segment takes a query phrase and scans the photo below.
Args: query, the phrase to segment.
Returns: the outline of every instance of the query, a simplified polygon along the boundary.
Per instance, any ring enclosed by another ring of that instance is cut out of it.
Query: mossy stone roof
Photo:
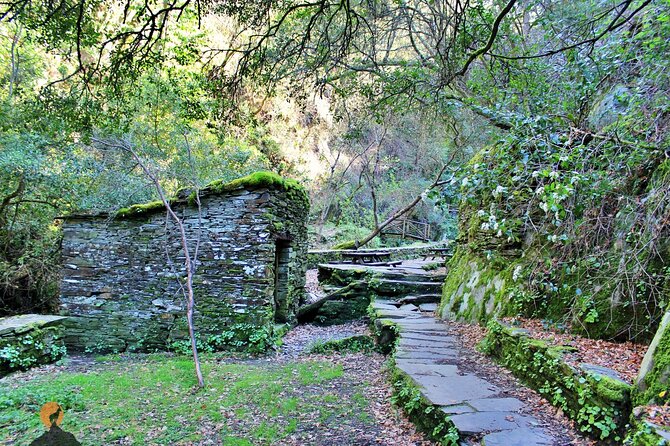
[[[228,182],[221,180],[215,180],[199,191],[201,196],[224,194],[237,190],[245,189],[249,190],[270,189],[285,191],[290,199],[302,203],[305,207],[309,208],[309,200],[305,188],[295,180],[284,178],[275,173],[267,171],[259,171]],[[119,218],[130,218],[156,212],[164,209],[163,203],[159,200],[146,203],[132,205],[118,210],[113,216]],[[176,197],[170,199],[170,204],[184,203],[193,204],[195,200],[195,192],[191,192],[186,198],[183,190]],[[80,218],[93,217],[102,215],[92,215],[72,214],[61,218]]]

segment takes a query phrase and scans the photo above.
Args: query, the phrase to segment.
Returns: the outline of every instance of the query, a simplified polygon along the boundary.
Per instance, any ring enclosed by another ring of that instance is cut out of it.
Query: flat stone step
[[[68,317],[52,315],[26,314],[24,315],[20,315],[8,317],[0,318],[0,335],[4,335],[12,333],[22,333],[30,330],[35,327],[47,327],[57,325],[63,322]]]
[[[412,293],[431,294],[436,294],[441,293],[443,281],[436,282],[428,281],[410,281],[387,279],[379,279],[370,284],[372,289],[378,294],[390,296],[405,296]]]
[[[510,412],[470,412],[451,416],[450,419],[461,434],[465,436],[477,435],[486,432],[490,432],[511,431],[519,429],[526,429],[538,424],[534,418]]]
[[[433,312],[437,311],[438,307],[438,303],[425,303],[427,304],[423,304],[419,305],[419,310],[423,312]]]
[[[441,299],[441,294],[427,294],[413,295],[404,297],[397,300],[397,303],[401,304],[405,304],[410,303],[415,305],[428,304],[436,304],[440,303]]]
[[[531,428],[522,428],[520,429],[508,430],[491,433],[483,437],[482,442],[482,446],[546,446],[554,444],[550,438],[543,429]]]

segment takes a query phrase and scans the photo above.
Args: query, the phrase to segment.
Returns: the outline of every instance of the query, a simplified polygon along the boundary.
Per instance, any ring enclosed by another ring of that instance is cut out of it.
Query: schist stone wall
[[[201,191],[201,216],[192,198],[183,196],[171,206],[182,218],[192,248],[201,232],[195,286],[196,311],[194,319],[199,340],[225,347],[225,343],[243,348],[246,342],[258,342],[258,338],[271,334],[273,324],[292,321],[298,306],[303,303],[307,247],[306,221],[309,205],[305,191],[296,183],[263,171],[229,183],[214,183]],[[63,220],[61,299],[61,314],[67,315],[65,341],[70,349],[94,351],[149,351],[170,348],[176,341],[187,340],[186,303],[178,281],[186,275],[176,227],[167,221],[165,209],[158,203],[124,209],[114,216],[70,216]]]

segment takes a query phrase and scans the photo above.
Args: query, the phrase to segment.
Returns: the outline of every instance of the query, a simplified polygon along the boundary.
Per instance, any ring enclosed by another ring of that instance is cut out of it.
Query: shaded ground
[[[0,380],[0,444],[23,445],[40,435],[43,429],[36,415],[44,402],[57,400],[65,409],[64,430],[71,432],[84,444],[265,445],[431,445],[389,404],[391,391],[384,369],[385,358],[377,354],[321,355],[298,355],[319,340],[332,339],[366,332],[362,324],[347,324],[347,326],[322,329],[308,326],[300,327],[288,335],[279,353],[261,358],[236,358],[220,355],[209,355],[202,361],[207,387],[197,391],[191,360],[166,354],[109,356],[104,358],[78,357],[63,365],[50,365],[22,373],[16,373]]]

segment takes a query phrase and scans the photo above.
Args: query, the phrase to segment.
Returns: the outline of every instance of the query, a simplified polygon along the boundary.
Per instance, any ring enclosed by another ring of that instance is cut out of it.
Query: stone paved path
[[[525,405],[520,399],[498,396],[502,390],[482,377],[459,368],[459,356],[464,354],[456,339],[450,335],[447,325],[426,314],[422,314],[415,305],[404,305],[399,307],[392,301],[377,301],[372,304],[380,320],[392,321],[401,329],[395,355],[396,366],[410,377],[419,387],[426,398],[448,415],[464,440],[470,437],[481,438],[481,444],[488,446],[520,446],[553,445],[557,443],[536,418],[522,413]]]

